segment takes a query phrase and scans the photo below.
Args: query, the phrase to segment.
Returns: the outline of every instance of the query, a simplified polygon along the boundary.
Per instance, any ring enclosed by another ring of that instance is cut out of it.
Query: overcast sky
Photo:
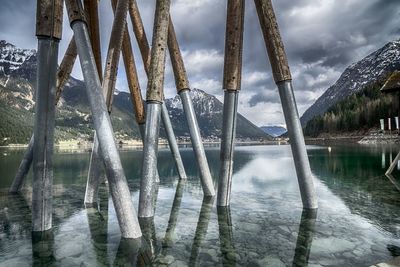
[[[352,63],[359,60],[388,42],[400,38],[400,0],[273,0],[275,10],[291,68],[298,107],[301,114],[331,85],[335,82],[346,67]],[[227,1],[217,0],[172,0],[171,14],[186,66],[191,86],[215,95],[222,101],[222,85],[223,61]],[[278,93],[273,81],[263,39],[253,1],[249,0],[246,2],[242,86],[239,101],[239,112],[258,125],[285,125]],[[36,0],[0,0],[0,39],[4,39],[22,48],[36,48],[35,25]],[[101,35],[103,56],[103,64],[106,53],[112,22],[112,14],[109,0],[100,0]],[[148,39],[151,44],[152,28],[155,0],[137,0],[145,26]],[[143,94],[146,88],[147,80],[137,45],[133,38],[133,46]],[[172,71],[168,58],[166,70],[165,91],[166,97],[173,97],[176,93]],[[59,59],[60,61],[72,34],[65,13],[64,26]],[[120,64],[117,88],[124,91],[128,90],[123,66]],[[78,78],[82,78],[79,67],[75,66],[73,75]]]

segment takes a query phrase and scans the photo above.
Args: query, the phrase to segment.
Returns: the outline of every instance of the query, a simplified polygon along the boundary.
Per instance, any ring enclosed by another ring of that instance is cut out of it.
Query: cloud
[[[331,85],[336,81],[347,66],[359,60],[388,42],[400,37],[400,7],[397,0],[372,0],[368,1],[358,0],[272,0],[275,10],[292,73],[296,99],[300,115]],[[191,85],[216,95],[221,100],[223,93],[222,86],[224,47],[226,20],[226,1],[204,0],[174,0],[171,5],[171,14]],[[257,125],[285,124],[277,90],[273,80],[264,42],[253,1],[245,1],[245,17],[242,83],[239,101],[239,111]],[[26,0],[11,1],[0,0],[0,39],[5,39],[20,47],[35,48],[37,42],[34,33],[36,1]],[[106,56],[113,18],[109,1],[100,1],[101,34],[103,63]],[[149,43],[151,44],[155,5],[154,1],[137,1],[145,28]],[[138,48],[131,26],[129,26],[137,68],[143,95],[147,85],[147,80]],[[170,98],[176,94],[174,78],[168,58],[165,80],[165,95]],[[65,14],[63,37],[60,49],[60,60],[72,34]],[[118,89],[128,90],[122,60],[119,66]],[[73,74],[79,78],[83,77],[77,63]]]

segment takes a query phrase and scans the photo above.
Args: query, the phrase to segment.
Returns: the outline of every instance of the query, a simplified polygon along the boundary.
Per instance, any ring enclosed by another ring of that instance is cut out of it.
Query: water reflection
[[[236,253],[234,243],[232,228],[232,222],[230,210],[230,206],[226,207],[217,207],[218,221],[219,228],[220,248],[222,256],[222,262],[224,266],[236,266]]]
[[[121,238],[118,248],[116,256],[114,261],[113,266],[145,266],[149,263],[150,263],[149,259],[145,257],[142,256],[145,255],[140,253],[141,251],[142,243],[141,239],[129,239]]]
[[[33,266],[54,266],[55,261],[54,252],[54,237],[53,230],[49,230],[44,232],[32,232],[32,258]]]
[[[191,251],[191,253],[189,261],[189,266],[194,266],[196,263],[202,243],[207,233],[209,223],[212,209],[214,200],[214,197],[207,197],[207,196],[203,198],[203,199],[199,217],[192,246]]]
[[[186,184],[186,180],[184,180],[180,179],[178,182],[171,211],[165,236],[163,244],[163,247],[170,247],[173,245],[174,241],[174,235],[179,213],[179,210],[181,205],[184,188]]]
[[[108,239],[107,241],[108,225],[108,204],[103,208],[101,213],[97,208],[93,207],[86,208],[86,212],[89,228],[90,234],[93,244],[94,250],[98,264],[101,265],[108,265],[107,251],[107,247]]]
[[[139,221],[143,236],[142,239],[144,240],[145,244],[144,249],[144,253],[146,256],[146,258],[150,258],[152,260],[155,258],[158,252],[156,234],[155,226],[154,221],[154,217],[150,217],[148,218],[139,218]]]
[[[389,179],[384,176],[385,169],[389,166],[390,162],[386,162],[385,168],[382,170],[382,158],[389,159],[391,153],[397,153],[397,150],[390,147],[372,147],[352,146],[348,146],[338,147],[333,150],[330,157],[322,150],[309,150],[311,168],[314,174],[337,196],[341,198],[352,213],[357,214],[372,221],[377,225],[397,235],[398,228],[395,224],[400,223],[400,210],[392,206],[400,206],[400,199],[396,179]],[[398,171],[392,176],[396,177]],[[383,156],[381,154],[385,152],[388,152]]]
[[[183,150],[183,158],[189,177],[187,181],[177,181],[172,157],[166,152],[161,152],[160,169],[161,178],[154,220],[142,220],[141,224],[144,236],[140,244],[121,238],[115,211],[107,192],[101,193],[99,207],[85,209],[83,203],[88,155],[56,155],[58,163],[66,166],[55,180],[54,191],[54,238],[46,240],[41,245],[31,238],[31,217],[29,207],[24,198],[5,195],[0,195],[0,265],[5,266],[20,263],[47,262],[54,265],[127,266],[165,265],[180,266],[292,266],[318,266],[322,265],[351,266],[367,266],[391,257],[387,245],[399,246],[400,226],[400,213],[399,182],[397,178],[389,179],[383,176],[382,158],[388,167],[390,147],[385,148],[384,158],[381,147],[369,148],[359,146],[333,147],[309,147],[309,154],[320,200],[317,222],[314,215],[303,212],[300,220],[301,202],[289,146],[254,147],[240,147],[236,150],[231,209],[215,208],[213,198],[203,198],[201,186],[192,150]],[[140,151],[123,151],[121,154],[134,201],[137,205],[140,166],[133,159],[140,158]],[[217,177],[219,150],[209,150],[210,167]],[[3,182],[15,175],[0,161],[0,169],[6,176]],[[394,178],[400,174],[395,169]]]
[[[400,193],[400,184],[392,174],[385,174],[386,176],[389,180],[395,187]]]
[[[317,216],[317,209],[303,209],[300,222],[298,234],[293,262],[293,266],[299,267],[302,266],[308,266],[308,262],[310,254],[315,228],[315,224]]]

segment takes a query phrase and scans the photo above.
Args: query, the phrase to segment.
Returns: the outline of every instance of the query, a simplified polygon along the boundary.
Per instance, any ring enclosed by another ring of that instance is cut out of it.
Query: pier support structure
[[[154,194],[155,172],[157,167],[158,145],[158,140],[161,108],[164,98],[163,92],[165,64],[167,43],[170,4],[170,0],[161,0],[156,2],[152,47],[150,65],[150,70],[148,76],[148,81],[146,99],[147,107],[145,141],[143,151],[143,159],[139,201],[139,217],[154,217]]]
[[[113,0],[113,3],[115,7],[115,14],[110,37],[103,78],[102,88],[103,90],[103,95],[105,99],[108,112],[110,115],[112,108],[113,96],[114,94],[120,56],[123,38],[125,30],[128,7],[128,0],[119,0],[117,3]],[[99,185],[100,185],[101,168],[103,164],[102,161],[101,150],[98,144],[99,141],[97,135],[97,130],[93,139],[93,146],[90,165],[88,176],[85,198],[85,204],[93,204],[97,202]],[[92,21],[93,29],[98,29],[98,21]],[[93,38],[94,34],[90,37],[98,42],[98,38]],[[92,8],[98,8],[96,6]]]
[[[105,100],[101,92],[101,86],[91,46],[84,13],[80,1],[70,0],[65,2],[67,3],[68,16],[73,30],[79,56],[88,97],[93,117],[94,127],[96,131],[105,166],[109,186],[121,232],[123,238],[138,238],[142,236],[139,223],[131,197],[129,189],[114,139],[113,131]]]
[[[230,202],[230,198],[233,169],[233,158],[236,130],[237,109],[238,101],[238,96],[241,85],[242,57],[244,20],[244,13],[245,5],[244,0],[228,0],[227,11],[224,68],[223,84],[224,94],[223,122],[221,140],[220,161],[220,167],[217,204],[219,206],[228,206]]]
[[[215,196],[215,191],[211,174],[207,160],[195,112],[194,111],[192,100],[190,94],[190,87],[184,64],[171,18],[170,19],[168,30],[168,47],[176,84],[177,91],[181,99],[183,108],[189,129],[193,150],[197,161],[200,173],[200,178],[203,190],[205,196]]]
[[[55,105],[57,105],[61,95],[61,93],[71,74],[77,55],[76,47],[74,39],[72,38],[66,51],[57,73],[57,87],[55,99]],[[34,137],[32,134],[30,141],[21,161],[14,179],[12,184],[9,190],[10,193],[16,193],[20,191],[27,174],[28,174],[33,158],[33,151]]]
[[[36,34],[38,41],[38,59],[35,114],[35,121],[33,141],[33,172],[32,195],[32,232],[43,232],[52,228],[52,203],[53,169],[54,132],[55,122],[55,101],[58,52],[59,43],[62,33],[63,0],[38,0],[37,5]]]
[[[98,204],[98,196],[99,186],[101,182],[100,176],[104,173],[104,165],[100,150],[98,141],[96,133],[94,135],[91,155],[89,165],[86,188],[85,193],[84,204],[88,207]],[[85,13],[88,25],[88,27],[93,53],[95,59],[97,72],[101,83],[103,81],[101,56],[100,37],[99,27],[98,10],[98,1],[86,0],[84,2]]]
[[[180,95],[188,124],[193,148],[199,167],[204,194],[208,196],[214,196],[215,192],[210,171],[201,138],[200,131],[189,92],[190,92],[189,84],[185,68],[177,40],[172,21],[170,16],[169,20],[168,31],[168,47],[174,73],[178,94]],[[135,0],[131,0],[129,10],[134,32],[139,46],[146,71],[148,73],[150,59],[150,50],[143,25],[137,5]],[[164,118],[169,119],[169,114],[163,114]],[[176,162],[177,166],[179,163],[177,160]]]
[[[275,83],[277,84],[287,127],[296,171],[302,200],[304,209],[314,209],[318,208],[317,198],[314,186],[313,179],[307,154],[304,138],[297,108],[292,85],[292,79],[287,59],[271,0],[254,0],[263,34],[265,43],[271,66]]]

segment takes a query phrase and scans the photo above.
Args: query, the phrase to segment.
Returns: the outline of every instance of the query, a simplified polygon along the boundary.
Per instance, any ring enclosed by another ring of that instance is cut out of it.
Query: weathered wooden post
[[[36,96],[33,154],[33,173],[32,196],[32,232],[43,232],[52,228],[52,197],[53,175],[53,160],[54,138],[55,116],[55,100],[58,48],[61,37],[62,26],[63,4],[63,0],[37,0],[36,35],[38,39],[38,58]]]
[[[243,37],[244,21],[244,13],[245,5],[244,0],[228,0],[227,9],[227,20],[226,25],[225,48],[224,71],[223,81],[224,99],[223,119],[220,156],[220,167],[217,204],[219,206],[228,206],[230,203],[230,198],[233,169],[233,158],[235,141],[237,113],[238,97],[241,84],[242,60]]]
[[[150,49],[137,5],[135,0],[131,1],[130,0],[129,11],[132,22],[135,35],[138,43],[145,69],[146,74],[149,75],[150,65]],[[180,179],[186,179],[187,177],[182,160],[180,154],[179,150],[173,130],[169,115],[165,102],[162,102],[161,117],[167,136],[168,143],[179,175]],[[141,123],[139,126],[143,138],[145,129],[145,123]],[[159,181],[159,176],[156,170],[156,181]]]
[[[148,80],[146,100],[147,105],[146,128],[144,141],[142,171],[140,188],[139,203],[139,217],[154,217],[154,202],[153,204],[155,176],[157,165],[158,143],[161,107],[164,97],[163,92],[165,63],[167,43],[170,4],[170,0],[161,0],[156,2],[156,7],[154,23],[153,40],[151,53],[150,70],[148,76]]]
[[[57,73],[57,86],[55,104],[56,106],[60,98],[61,94],[64,87],[70,76],[77,54],[75,43],[74,39],[72,38],[66,51]],[[25,152],[14,179],[12,184],[9,190],[10,193],[16,193],[20,191],[26,176],[32,163],[33,155],[33,147],[34,139],[33,134]]]
[[[303,134],[292,86],[292,79],[282,40],[279,31],[271,0],[254,0],[263,34],[275,82],[278,87],[285,119],[287,126],[294,161],[300,190],[302,200],[304,208],[313,209],[318,208],[317,198],[314,186],[313,179],[308,158]]]
[[[120,56],[122,45],[123,36],[125,31],[126,21],[129,0],[120,0],[116,5],[116,10],[109,43],[103,79],[102,90],[103,88],[103,94],[105,98],[108,111],[111,114],[113,98]],[[100,178],[101,174],[102,160],[100,148],[99,149],[97,134],[94,135],[93,142],[93,146],[90,165],[85,196],[85,204],[92,204],[97,202],[99,185],[101,181]],[[93,23],[98,24],[98,21],[93,21]],[[98,29],[98,25],[93,27]]]
[[[69,19],[73,30],[81,65],[89,101],[93,117],[94,126],[102,153],[110,189],[118,221],[120,226],[122,237],[127,238],[137,238],[142,235],[126,179],[115,142],[110,119],[106,103],[101,91],[101,86],[91,46],[84,14],[80,0],[66,0]]]
[[[175,82],[178,93],[181,98],[182,104],[187,121],[191,138],[192,146],[196,157],[200,172],[200,177],[204,195],[207,196],[215,196],[215,191],[212,179],[204,149],[199,128],[193,106],[192,100],[190,94],[190,87],[181,53],[171,18],[170,19],[168,34],[168,47],[171,61],[175,78]]]

